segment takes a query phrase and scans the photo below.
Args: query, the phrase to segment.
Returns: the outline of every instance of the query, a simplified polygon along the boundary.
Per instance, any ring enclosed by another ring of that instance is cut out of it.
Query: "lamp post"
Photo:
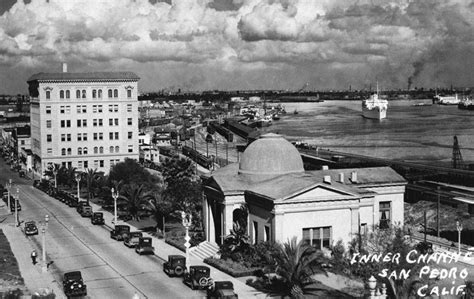
[[[17,196],[17,197],[15,201],[15,223],[17,227],[19,226],[18,211],[19,194],[19,188],[18,186],[16,190]]]
[[[75,178],[77,182],[77,196],[79,202],[80,200],[80,186],[81,176],[78,172],[75,177]]]
[[[461,231],[463,230],[463,226],[462,225],[459,221],[456,221],[456,226],[458,233],[458,254],[460,254],[461,248]]]
[[[43,273],[47,272],[46,252],[46,245],[45,234],[48,227],[49,219],[49,215],[45,215],[45,219],[44,222],[41,223],[42,231],[42,271]]]
[[[114,200],[114,219],[113,223],[116,224],[117,222],[117,200],[119,195],[117,190],[116,192],[114,188],[111,189],[112,196]]]
[[[8,203],[8,211],[12,212],[11,211],[11,203],[10,205],[11,198],[10,200],[10,195],[12,184],[12,179],[8,179],[10,180],[6,183],[6,187],[8,192],[7,205]]]
[[[189,236],[189,227],[191,226],[192,220],[192,215],[191,213],[187,213],[183,211],[181,213],[182,219],[182,223],[186,230],[185,241],[186,241],[184,245],[186,249],[186,259],[187,263],[185,264],[189,265],[189,248],[191,244],[189,242],[191,238]]]
[[[55,169],[53,171],[55,182],[55,189],[57,189],[57,177],[58,171],[59,170]]]

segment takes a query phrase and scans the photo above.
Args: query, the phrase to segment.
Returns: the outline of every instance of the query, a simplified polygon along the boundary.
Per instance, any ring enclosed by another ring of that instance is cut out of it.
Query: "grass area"
[[[22,288],[24,287],[24,281],[21,275],[19,268],[18,263],[12,251],[8,240],[0,228],[0,297],[2,298],[3,292],[7,290],[11,290]],[[21,290],[17,290],[16,293],[21,293]],[[17,298],[16,296],[11,298]]]

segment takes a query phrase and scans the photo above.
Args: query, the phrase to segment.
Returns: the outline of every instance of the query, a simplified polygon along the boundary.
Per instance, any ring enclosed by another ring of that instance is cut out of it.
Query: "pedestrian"
[[[36,258],[37,258],[37,254],[35,250],[33,250],[31,254],[31,257],[33,265],[35,265],[37,263]]]

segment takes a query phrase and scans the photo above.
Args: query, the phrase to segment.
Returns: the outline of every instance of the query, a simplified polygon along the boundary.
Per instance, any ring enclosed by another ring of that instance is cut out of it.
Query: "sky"
[[[139,87],[141,92],[164,91],[241,90],[263,89],[298,90],[362,89],[377,84],[383,89],[425,87],[474,86],[474,0],[210,0],[0,0],[0,94],[28,93],[26,81],[32,74],[40,72],[62,72],[62,62],[68,63],[68,72],[131,71],[140,76]]]

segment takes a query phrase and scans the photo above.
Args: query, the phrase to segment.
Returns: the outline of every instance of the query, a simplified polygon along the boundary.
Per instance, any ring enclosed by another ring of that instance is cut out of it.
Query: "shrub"
[[[234,277],[240,277],[253,275],[258,268],[250,268],[239,262],[236,262],[230,259],[225,259],[205,258],[204,262]]]

